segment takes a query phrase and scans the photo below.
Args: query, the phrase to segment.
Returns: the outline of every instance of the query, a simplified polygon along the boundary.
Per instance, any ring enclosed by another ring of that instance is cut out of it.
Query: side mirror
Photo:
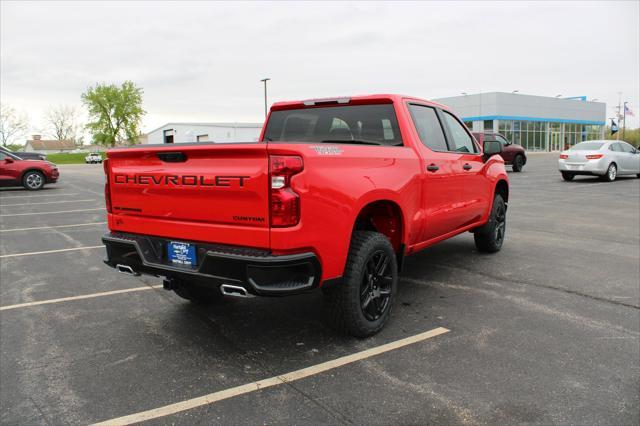
[[[502,145],[500,142],[496,141],[485,141],[483,145],[483,152],[485,159],[487,159],[492,156],[495,155],[500,154],[502,151]]]
[[[8,157],[6,159],[5,157],[5,162],[9,164],[14,162],[14,160],[12,158]]]

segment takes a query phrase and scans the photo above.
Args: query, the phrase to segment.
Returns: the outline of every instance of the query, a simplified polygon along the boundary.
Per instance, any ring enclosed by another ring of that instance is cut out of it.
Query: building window
[[[208,134],[203,134],[201,135],[197,135],[196,138],[197,142],[205,142],[209,141],[209,137]]]
[[[465,126],[470,130],[474,129],[473,128],[473,122],[471,121],[464,121]]]
[[[486,131],[493,131],[493,120],[484,120],[483,125],[483,130]]]
[[[163,130],[163,142],[166,144],[170,143],[174,143],[174,138],[173,133],[174,133],[173,129]]]

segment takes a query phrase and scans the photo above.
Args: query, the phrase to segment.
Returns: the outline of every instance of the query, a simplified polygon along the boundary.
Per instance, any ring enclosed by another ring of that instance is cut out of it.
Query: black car
[[[14,155],[24,160],[46,160],[46,155],[44,154],[39,153],[35,152],[17,152],[11,151],[4,147],[0,147],[0,150]]]

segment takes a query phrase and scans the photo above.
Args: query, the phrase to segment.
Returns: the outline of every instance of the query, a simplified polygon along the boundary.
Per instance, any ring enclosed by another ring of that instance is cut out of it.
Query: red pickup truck
[[[509,185],[498,141],[488,141],[481,147],[458,118],[446,107],[421,99],[396,95],[374,95],[343,98],[274,103],[258,143],[188,143],[165,145],[147,145],[109,150],[104,166],[107,177],[105,187],[109,232],[103,238],[107,251],[106,264],[126,274],[148,274],[164,278],[164,287],[187,299],[198,302],[212,302],[226,295],[243,297],[291,295],[320,288],[324,293],[327,317],[331,325],[356,337],[376,334],[389,319],[404,258],[438,242],[466,231],[473,232],[478,250],[496,253],[504,241]]]

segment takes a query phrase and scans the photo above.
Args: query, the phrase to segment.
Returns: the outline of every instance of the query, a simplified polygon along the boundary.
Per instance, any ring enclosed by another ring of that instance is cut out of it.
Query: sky
[[[607,102],[607,117],[613,116],[620,94],[623,101],[628,101],[636,116],[627,118],[628,127],[638,127],[640,114],[640,2],[370,2],[258,2],[236,3],[214,2],[18,2],[1,0],[0,7],[0,101],[28,114],[32,134],[45,128],[44,113],[50,105],[72,105],[82,108],[80,96],[87,88],[99,82],[114,83],[131,80],[144,89],[144,118],[142,128],[146,132],[171,121],[200,122],[261,122],[265,116],[262,78],[269,78],[268,103],[284,100],[377,93],[400,93],[430,99],[468,93],[500,91],[547,96],[585,96]]]

